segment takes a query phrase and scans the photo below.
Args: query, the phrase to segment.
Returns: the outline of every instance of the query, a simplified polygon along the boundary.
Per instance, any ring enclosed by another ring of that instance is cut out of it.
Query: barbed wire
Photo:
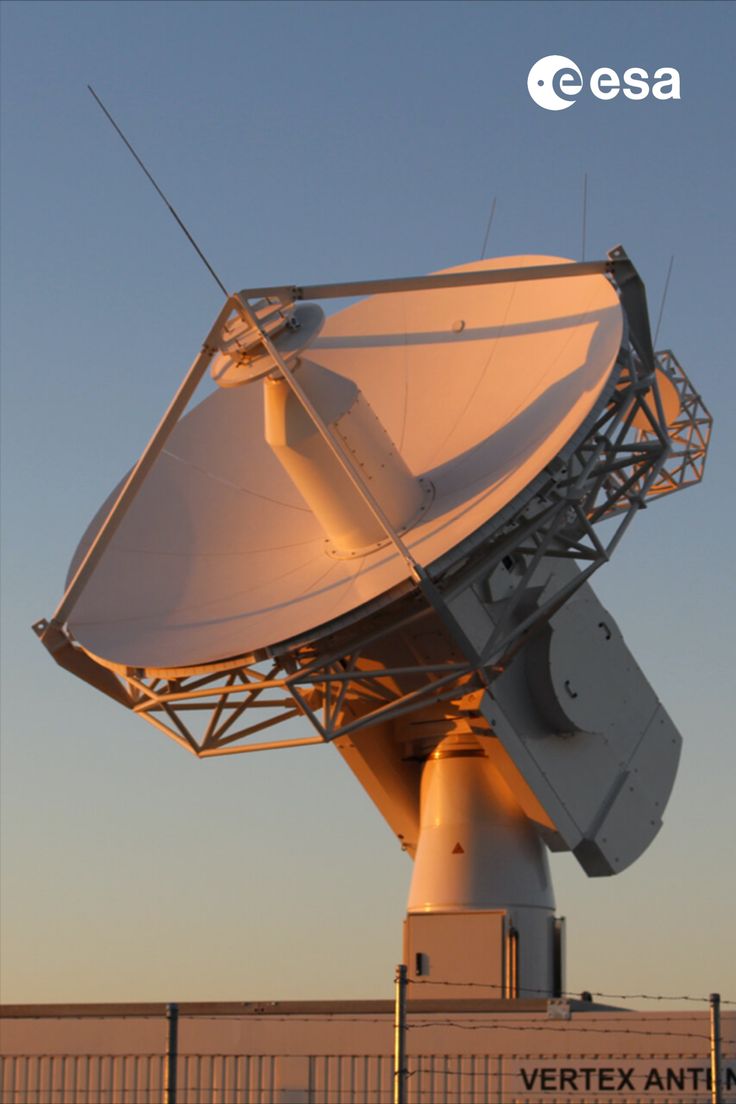
[[[591,997],[620,1000],[638,1000],[695,1002],[708,1004],[711,996],[677,995],[636,993],[632,994],[610,993],[600,991],[586,990],[577,992],[569,991],[560,992],[560,998],[567,998],[581,1000],[583,991]],[[503,992],[508,986],[499,983],[464,981],[434,980],[430,978],[407,978],[407,984],[420,987],[425,985],[458,988],[473,988]],[[550,999],[548,989],[535,988],[522,985],[521,990],[525,993],[534,994]],[[720,997],[720,1005],[736,1005],[736,1000]]]
[[[709,1041],[711,1036],[707,1034],[679,1031],[656,1031],[634,1028],[587,1027],[580,1025],[578,1021],[546,1018],[538,1023],[526,1024],[504,1017],[472,1020],[438,1019],[434,1020],[412,1021],[410,1016],[428,1016],[426,1012],[413,1012],[408,1008],[406,1027],[407,1031],[424,1028],[439,1027],[452,1027],[464,1030],[506,1030],[511,1032],[534,1031],[569,1031],[578,1034],[621,1034],[656,1037],[689,1038]],[[330,1023],[393,1026],[393,1011],[388,1011],[381,1016],[357,1015],[353,1016],[325,1013],[310,1015],[269,1015],[261,1017],[269,1023],[301,1023],[322,1026]],[[220,1023],[224,1016],[194,1013],[188,1019],[206,1020]],[[240,1019],[246,1021],[252,1019],[250,1014],[228,1016],[227,1020]],[[629,1018],[616,1017],[615,1024],[631,1022]],[[664,1022],[679,1022],[671,1017]],[[516,1012],[517,1016],[526,1014]],[[606,1022],[598,1020],[602,1025]]]
[[[423,1022],[410,1022],[407,1015],[406,1028],[408,1032],[416,1029],[429,1028],[455,1028],[461,1030],[506,1030],[510,1032],[545,1032],[554,1031],[558,1033],[569,1031],[579,1034],[609,1034],[667,1038],[688,1038],[709,1041],[710,1035],[691,1032],[667,1031],[663,1032],[632,1028],[615,1028],[610,1031],[605,1027],[593,1028],[578,1025],[572,1021],[547,1019],[537,1024],[521,1024],[504,1020],[478,1021],[474,1023],[460,1020],[427,1020]],[[295,1022],[318,1023],[323,1026],[326,1022],[373,1024],[393,1027],[393,1019],[387,1014],[383,1017],[329,1018],[325,1020],[318,1020],[314,1017],[268,1017],[269,1022],[291,1023]]]
[[[581,1022],[580,1017],[585,1024],[631,1024],[636,1018],[637,1014],[634,1010],[624,1016],[602,1013],[597,1015],[585,1012],[581,1013],[571,1011],[570,1019],[556,1018],[549,1018],[549,1022],[574,1022]],[[510,1012],[496,1019],[486,1016],[477,1019],[481,1014],[477,1012],[454,1012],[455,1015],[463,1015],[463,1023],[471,1022],[484,1023],[501,1026],[510,1023],[512,1030],[515,1021],[509,1017],[516,1016],[547,1015],[543,1012],[537,1013]],[[655,1024],[671,1023],[682,1024],[682,1017],[690,1017],[698,1013],[683,1012],[678,1015],[667,1016],[659,1014]],[[423,1016],[430,1015],[426,1012],[420,1012],[410,1009],[408,1015]],[[650,1015],[645,1012],[640,1015]]]
[[[710,1035],[688,1032],[675,1032],[671,1031],[661,1032],[618,1028],[611,1032],[607,1028],[567,1027],[569,1021],[549,1020],[542,1024],[529,1025],[493,1023],[486,1025],[481,1023],[473,1024],[461,1021],[444,1020],[440,1021],[407,1024],[407,1030],[437,1027],[449,1027],[460,1030],[481,1031],[490,1027],[504,1029],[516,1033],[521,1032],[558,1031],[573,1030],[577,1034],[629,1035],[668,1038],[685,1038],[709,1041]]]
[[[550,998],[548,989],[520,986],[523,994],[535,994],[528,999],[571,999],[586,1004],[594,998],[623,1001],[682,1002],[694,1003],[709,1006],[711,996],[698,996],[690,994],[612,993],[595,990],[576,992],[569,990],[561,992],[558,998]],[[89,1011],[69,1012],[53,1011],[49,1008],[34,1013],[27,1010],[29,1006],[21,1005],[23,1012],[15,1016],[8,1010],[14,1006],[0,1007],[0,1020],[9,1018],[83,1020],[92,1018],[137,1019],[160,1019],[166,1016],[166,1005],[162,1003],[156,1010],[136,1010],[124,1011],[112,1010],[108,1004],[98,1011],[93,1006]],[[185,1001],[177,1006],[179,1016],[188,1019],[250,1017],[277,1018],[268,1010],[280,1002],[249,1002],[250,1008],[228,1009],[218,1012],[199,1012],[187,1009]],[[471,989],[499,994],[506,991],[506,985],[489,982],[438,980],[407,977],[406,984],[418,990],[425,986],[453,989]],[[342,1022],[370,1022],[362,1013],[347,1018],[336,1010],[329,1012],[318,1012],[301,1015],[289,1013],[282,1014],[291,1022],[301,1019],[311,1021],[324,1017],[332,1018],[339,1017]],[[736,998],[720,997],[720,1006],[736,1006]],[[515,1013],[508,998],[498,998],[509,1004],[508,1014],[529,1014],[520,1010]]]
[[[27,1006],[19,1006],[24,1010],[14,1015],[7,1005],[4,1010],[0,1009],[0,1022],[5,1019],[38,1019],[61,1020],[114,1019],[135,1019],[158,1020],[166,1017],[166,1007],[153,1011],[119,1011],[109,1010],[109,1006],[99,1011],[92,1009],[87,1012],[65,1012],[45,1010],[30,1013]],[[249,1009],[236,1009],[219,1012],[200,1012],[188,1010],[185,1005],[178,1005],[180,1018],[220,1020],[238,1018],[279,1018],[265,1005]],[[592,998],[619,1000],[680,1001],[709,1005],[710,998],[689,995],[673,996],[661,994],[614,994],[598,991],[585,991]],[[302,1014],[284,1013],[280,1018],[293,1022],[301,1020],[311,1022],[315,1020],[340,1018],[341,1022],[371,1022],[366,1014],[343,1015],[339,1010],[328,1012],[318,1012]],[[427,985],[455,988],[469,988],[498,990],[504,987],[492,983],[441,981],[432,981],[428,979],[407,979],[407,984],[418,986]],[[513,1000],[504,999],[504,1004],[510,1005],[504,1015],[533,1015],[535,1010],[513,1009]],[[575,999],[584,1004],[590,1004],[577,993],[564,992],[559,999]],[[736,1006],[736,999],[720,998],[721,1006]],[[525,991],[543,994],[547,1000],[551,999],[546,990],[539,990],[523,987]],[[573,1014],[584,1012],[587,1019],[594,1014],[580,1009],[571,1009]],[[381,1018],[381,1022],[393,1013],[388,1008]],[[606,1016],[606,1023],[616,1022],[604,1013],[597,1013]]]

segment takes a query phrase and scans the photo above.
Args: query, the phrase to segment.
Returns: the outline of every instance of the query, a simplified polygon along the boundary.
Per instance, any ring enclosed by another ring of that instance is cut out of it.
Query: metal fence
[[[165,1059],[161,1054],[107,1055],[37,1055],[0,1058],[0,1104],[161,1104],[165,1099]],[[277,1097],[275,1083],[276,1058],[271,1056],[226,1055],[184,1055],[179,1057],[176,1104],[273,1104]]]
[[[531,1055],[431,1055],[411,1055],[407,1060],[406,1104],[587,1104],[709,1104],[711,1097],[707,1059],[690,1055],[604,1055],[556,1058]],[[253,1055],[187,1055],[178,1057],[176,1104],[391,1104],[393,1060],[390,1055],[257,1056]],[[165,1059],[159,1054],[104,1056],[72,1055],[15,1056],[3,1058],[0,1076],[0,1104],[166,1104]],[[736,1062],[724,1062],[723,1101],[736,1103]]]

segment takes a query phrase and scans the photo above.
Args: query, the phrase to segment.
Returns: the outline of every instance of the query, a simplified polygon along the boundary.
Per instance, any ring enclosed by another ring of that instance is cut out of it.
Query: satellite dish
[[[496,985],[501,996],[552,994],[561,988],[561,941],[544,846],[573,852],[590,875],[612,874],[633,862],[655,835],[675,776],[681,738],[588,583],[644,502],[700,480],[712,421],[674,356],[652,351],[643,285],[622,248],[599,263],[529,255],[476,262],[423,277],[333,285],[250,289],[229,298],[141,460],[101,508],[79,544],[56,615],[34,626],[56,660],[201,756],[333,741],[415,861],[405,940],[407,962],[435,996],[447,982]],[[252,739],[296,715],[309,719],[316,735],[284,739]],[[218,390],[181,416],[208,366]],[[368,296],[327,318],[312,299]]]
[[[266,648],[328,624],[391,590],[406,578],[406,564],[368,509],[362,508],[345,475],[283,379],[213,394],[178,423],[77,604],[68,625],[78,643],[105,663],[162,670],[204,664]],[[332,316],[301,358],[297,376],[324,417],[349,445],[358,434],[361,464],[375,464],[367,473],[397,528],[417,561],[428,567],[449,556],[462,541],[483,542],[496,518],[534,482],[590,415],[619,354],[623,321],[615,289],[603,276],[589,276],[573,282],[558,280],[407,292],[369,298]],[[459,270],[551,263],[551,258],[527,257],[477,263]],[[72,575],[103,519],[95,518],[71,565]],[[221,353],[211,373],[220,381]],[[299,442],[286,441],[287,433],[301,434]],[[369,441],[368,419],[378,424]]]

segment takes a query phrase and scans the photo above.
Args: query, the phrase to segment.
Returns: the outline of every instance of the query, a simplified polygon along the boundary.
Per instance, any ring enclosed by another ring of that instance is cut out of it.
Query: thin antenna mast
[[[654,348],[656,349],[657,340],[663,315],[664,308],[668,291],[674,260],[674,255],[671,255],[661,302],[655,333],[653,343]]]
[[[587,196],[588,190],[587,186],[588,182],[588,176],[587,172],[584,174],[583,187],[582,223],[582,253],[581,260],[585,261],[586,251],[587,221]]]
[[[491,228],[495,213],[496,205],[496,197],[494,197],[492,203],[491,209],[486,229],[480,258],[481,260],[485,258],[485,254],[489,238]]]
[[[91,85],[87,84],[88,89],[100,108],[120,137],[163,201],[224,295],[228,298],[230,294],[184,223],[136,151]]]

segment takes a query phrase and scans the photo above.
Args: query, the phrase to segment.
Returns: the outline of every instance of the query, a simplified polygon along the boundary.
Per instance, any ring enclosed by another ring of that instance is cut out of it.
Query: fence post
[[[709,998],[710,1004],[710,1060],[711,1082],[711,1104],[722,1104],[721,1081],[721,1057],[720,1020],[720,994],[712,993]]]
[[[407,968],[405,964],[401,964],[396,967],[395,982],[394,1048],[393,1095],[393,1104],[406,1104],[406,1089],[408,1072],[406,1068],[406,1006]]]
[[[164,1099],[164,1104],[176,1104],[177,1096],[177,1070],[178,1048],[178,1028],[179,1008],[177,1003],[168,1003],[166,1007],[167,1031],[167,1045],[165,1066]]]

